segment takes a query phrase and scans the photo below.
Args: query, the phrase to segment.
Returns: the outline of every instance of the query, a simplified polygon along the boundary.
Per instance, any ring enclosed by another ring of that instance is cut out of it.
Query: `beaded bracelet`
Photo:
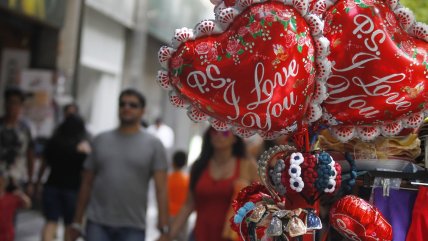
[[[236,224],[241,223],[246,215],[255,208],[255,204],[252,202],[247,202],[240,208],[239,209],[236,213],[234,217],[234,223]]]
[[[330,160],[331,160],[329,164],[331,170],[329,179],[327,188],[323,190],[325,191],[323,192],[329,193],[333,193],[335,191],[336,183],[337,172],[335,166],[335,162],[331,156],[329,155]]]
[[[290,157],[290,164],[288,172],[290,176],[290,188],[297,192],[301,192],[302,191],[304,187],[304,183],[302,178],[301,177],[301,169],[300,164],[304,163],[304,158],[302,154],[302,153],[297,152],[299,153],[292,153]]]
[[[256,208],[256,206],[253,202],[249,201],[250,202],[246,202],[241,208],[239,208],[234,217],[234,222],[235,224],[239,224],[239,231],[242,239],[245,240],[245,238],[243,234],[242,233],[242,223],[244,219],[248,214],[248,213]]]
[[[275,189],[280,195],[284,196],[286,192],[286,187],[282,184],[281,179],[282,181],[282,172],[284,171],[285,167],[285,163],[283,159],[279,159],[275,165],[274,169],[270,169],[269,172],[271,178],[274,185]]]
[[[277,155],[281,153],[291,152],[296,150],[294,147],[286,145],[282,145],[278,146],[275,146],[269,149],[263,153],[258,161],[258,170],[261,182],[268,190],[272,196],[278,200],[282,200],[275,190],[275,189],[271,184],[271,183],[268,179],[268,172],[267,174],[268,167],[268,163]]]
[[[336,184],[335,179],[337,173],[335,169],[334,164],[335,163],[329,154],[325,152],[322,152],[318,154],[318,166],[317,170],[318,176],[315,182],[315,186],[319,192],[325,192],[330,193],[334,192]]]
[[[355,160],[354,160],[349,152],[346,152],[345,154],[345,158],[349,164],[350,166],[350,179],[345,183],[347,183],[346,188],[348,191],[351,190],[354,185],[355,185],[357,176],[357,170]]]

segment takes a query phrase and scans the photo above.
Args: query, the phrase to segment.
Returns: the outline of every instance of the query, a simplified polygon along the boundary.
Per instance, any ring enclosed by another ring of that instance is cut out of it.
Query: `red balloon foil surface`
[[[169,67],[169,76],[174,87],[181,96],[208,115],[222,121],[247,129],[267,132],[284,131],[288,127],[303,119],[314,91],[315,65],[314,58],[314,43],[307,23],[297,10],[280,2],[267,2],[252,5],[235,18],[226,31],[218,35],[201,37],[181,44],[170,60]]]
[[[350,195],[342,198],[334,204],[330,212],[330,224],[340,233],[349,240],[358,241],[392,241],[392,227],[375,207],[368,203],[364,200],[355,196]]]
[[[379,124],[396,120],[412,113],[416,113],[426,109],[427,98],[426,89],[428,77],[427,71],[428,67],[427,60],[428,43],[411,36],[400,27],[396,17],[385,1],[365,0],[340,0],[326,12],[324,17],[325,21],[324,35],[330,42],[331,55],[327,58],[332,62],[332,75],[327,81],[327,91],[329,96],[323,104],[324,109],[330,117],[345,125]]]

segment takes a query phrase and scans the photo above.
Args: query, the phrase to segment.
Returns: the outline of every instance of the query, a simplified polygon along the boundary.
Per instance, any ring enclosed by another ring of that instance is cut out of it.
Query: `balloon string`
[[[304,130],[305,134],[305,150],[306,152],[310,152],[310,145],[309,132],[307,126]]]
[[[297,130],[293,137],[295,142],[296,147],[303,152],[310,152],[310,143],[309,134],[307,126],[307,124],[301,123],[299,125],[298,132]]]

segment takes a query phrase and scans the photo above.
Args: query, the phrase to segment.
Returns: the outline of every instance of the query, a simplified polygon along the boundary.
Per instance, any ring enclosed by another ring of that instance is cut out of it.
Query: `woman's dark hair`
[[[204,132],[202,146],[200,155],[194,163],[191,169],[190,182],[190,188],[192,191],[195,189],[197,181],[198,181],[202,173],[207,167],[210,160],[214,153],[214,149],[211,142],[211,138],[210,131],[215,130],[211,127]],[[242,158],[246,156],[246,151],[245,144],[242,138],[235,135],[236,141],[232,148],[232,155],[237,158]]]

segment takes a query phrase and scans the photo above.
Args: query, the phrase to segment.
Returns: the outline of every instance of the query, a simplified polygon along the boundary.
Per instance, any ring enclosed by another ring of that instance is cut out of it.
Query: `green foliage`
[[[428,25],[428,1],[426,0],[400,0],[401,4],[405,6],[412,10],[415,14],[416,18],[417,21],[427,23]]]

